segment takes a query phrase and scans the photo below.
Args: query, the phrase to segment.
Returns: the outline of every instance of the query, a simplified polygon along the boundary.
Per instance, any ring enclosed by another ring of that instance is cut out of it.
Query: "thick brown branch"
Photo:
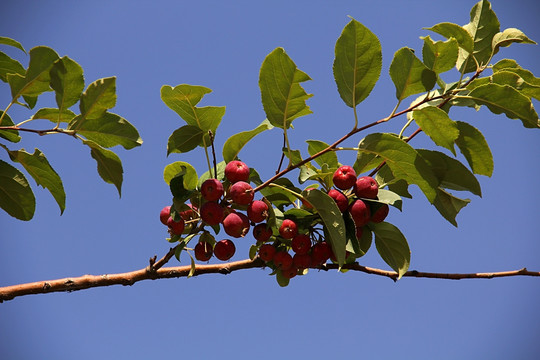
[[[0,302],[12,299],[19,296],[57,292],[66,292],[113,285],[132,285],[137,282],[150,279],[154,280],[158,279],[188,277],[192,266],[177,266],[149,270],[149,267],[140,270],[118,274],[86,275],[78,277],[44,281],[8,286],[0,288]],[[437,273],[413,271],[406,272],[403,276],[408,277],[446,279],[458,280],[463,279],[489,279],[498,277],[521,276],[527,276],[540,277],[540,272],[529,271],[524,268],[520,270],[488,273]],[[219,264],[201,265],[196,265],[193,276],[215,273],[226,274],[239,270],[265,267],[264,263],[258,258],[251,260],[245,260]],[[387,277],[396,280],[398,275],[396,272],[367,267],[356,263],[343,266],[343,268],[375,275]],[[338,269],[337,264],[328,264],[320,267],[321,270]],[[158,265],[164,259],[154,263]],[[171,254],[172,249],[166,256]]]

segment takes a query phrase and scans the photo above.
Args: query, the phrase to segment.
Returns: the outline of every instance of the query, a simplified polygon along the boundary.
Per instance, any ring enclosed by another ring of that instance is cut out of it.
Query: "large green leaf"
[[[359,152],[366,152],[379,156],[386,161],[386,165],[389,166],[395,178],[404,180],[410,184],[416,184],[422,191],[428,200],[432,203],[436,196],[436,190],[438,185],[438,181],[432,171],[417,151],[404,141],[393,135],[384,133],[374,133],[367,136],[358,144]]]
[[[26,51],[22,45],[17,41],[13,39],[6,37],[0,37],[0,44],[5,45],[7,45],[15,47],[26,53]]]
[[[455,155],[454,143],[459,135],[459,131],[455,121],[451,120],[446,112],[437,107],[430,106],[432,107],[426,107],[413,111],[413,116],[416,122],[429,137],[438,145],[447,148]]]
[[[396,52],[390,66],[390,75],[396,88],[396,98],[400,101],[412,95],[431,90],[436,82],[436,74],[422,63],[415,55],[412,49],[406,48],[402,48]]]
[[[50,121],[54,123],[68,123],[72,121],[76,116],[74,112],[68,109],[64,109],[62,110],[54,108],[42,108],[37,111],[32,117],[32,119],[45,119]]]
[[[535,86],[540,86],[540,78],[535,77],[531,71],[524,69],[514,60],[510,59],[503,59],[496,63],[493,67],[493,72],[496,73],[502,71],[507,71],[514,72],[522,78],[528,83]]]
[[[171,135],[168,140],[167,149],[167,156],[171,153],[185,153],[190,151],[196,148],[197,146],[202,145],[205,132],[197,126],[189,125],[184,125],[174,131]]]
[[[455,66],[458,57],[459,47],[457,40],[454,37],[446,41],[439,41],[435,42],[428,36],[424,38],[424,45],[422,49],[423,63],[430,69],[437,73],[442,73],[450,70]]]
[[[540,85],[533,85],[526,81],[519,75],[515,72],[509,71],[500,71],[495,73],[489,78],[487,84],[490,81],[499,85],[507,85],[517,90],[522,94],[530,98],[535,98],[536,100],[540,100]]]
[[[338,159],[336,153],[333,151],[329,151],[321,155],[314,159],[321,167],[325,164],[327,164],[329,168],[338,168]],[[327,143],[317,140],[305,140],[308,144],[308,153],[312,156],[329,147]]]
[[[117,189],[120,197],[121,195],[121,188],[123,180],[123,170],[120,158],[112,151],[103,148],[96,143],[90,140],[83,140],[84,144],[90,147],[91,151],[91,156],[96,160],[98,173],[103,180],[107,183],[114,184]]]
[[[13,129],[7,129],[3,130],[0,130],[0,138],[3,138],[11,142],[15,143],[20,141],[21,139],[17,130]],[[0,122],[0,126],[13,126],[15,125],[8,114],[3,112],[4,111],[0,110],[0,116],[1,120]]]
[[[103,147],[109,148],[117,145],[121,145],[126,149],[131,149],[142,144],[142,141],[136,128],[125,119],[118,115],[113,113],[105,112],[98,117],[89,119],[85,119],[82,115],[76,117],[69,125],[68,129],[75,129],[77,133],[98,144]]]
[[[315,189],[303,193],[308,202],[310,203],[320,216],[327,232],[328,236],[327,241],[329,241],[338,262],[339,266],[343,265],[345,261],[347,240],[345,223],[341,212],[332,198],[322,191]]]
[[[480,131],[471,125],[465,122],[457,121],[458,129],[459,127],[460,134],[456,142],[456,144],[468,162],[473,172],[480,175],[491,176],[493,171],[494,164],[493,163],[493,157],[490,149],[484,137]]]
[[[83,124],[85,119],[94,119],[99,118],[109,109],[115,106],[116,102],[116,78],[114,77],[99,79],[89,85],[80,98],[80,104],[79,104],[81,115],[81,119],[77,121],[79,127]]]
[[[370,222],[368,225],[375,235],[375,244],[378,252],[382,258],[392,269],[398,273],[398,281],[407,271],[410,264],[410,250],[406,238],[397,227],[387,222],[375,223]]]
[[[196,171],[194,167],[190,164],[186,162],[181,161],[177,161],[168,165],[164,169],[164,180],[169,186],[171,181],[171,180],[179,174],[183,174],[183,186],[187,189],[192,190],[196,189],[198,182],[198,176]]]
[[[18,61],[13,59],[4,53],[0,51],[0,80],[7,82],[7,74],[19,74],[21,77],[24,76],[26,70]]]
[[[232,136],[224,143],[222,152],[223,158],[225,162],[229,162],[235,159],[238,155],[241,149],[252,139],[257,135],[264,131],[272,129],[274,126],[266,119],[255,128],[251,130],[238,133]]]
[[[509,46],[513,43],[536,44],[536,42],[528,38],[523,32],[518,29],[514,28],[508,28],[503,31],[498,33],[493,36],[492,43],[492,48],[493,54],[496,54],[499,50],[500,47],[505,47]]]
[[[458,43],[460,48],[464,50],[468,53],[472,53],[474,48],[474,43],[473,39],[469,33],[462,27],[456,24],[446,22],[437,24],[430,28],[425,28],[426,30],[430,30],[443,36],[448,39],[454,38]]]
[[[12,160],[22,164],[26,171],[30,174],[37,184],[49,190],[60,208],[61,213],[63,213],[65,206],[65,199],[66,197],[61,178],[52,167],[43,153],[39,149],[35,149],[34,153],[30,154],[23,149],[16,151],[10,151],[9,153]]]
[[[56,94],[56,103],[61,111],[70,107],[78,102],[84,88],[84,83],[83,70],[81,66],[73,60],[66,56],[55,62],[50,71],[50,85]]]
[[[259,77],[259,84],[261,91],[261,96],[263,107],[268,119],[273,126],[284,129],[288,129],[295,118],[313,113],[306,104],[306,100],[313,95],[307,94],[300,84],[301,83],[311,79],[307,74],[298,69],[296,65],[285,52],[282,48],[276,48],[264,60],[261,67]]]
[[[35,210],[35,197],[24,175],[17,169],[4,161],[0,160],[0,207],[6,211],[10,215],[20,220],[28,221],[33,217]]]
[[[354,107],[364,100],[369,95],[379,78],[382,66],[382,52],[380,43],[377,37],[366,27],[357,21],[352,19],[345,27],[342,33],[336,42],[335,51],[335,59],[333,65],[333,71],[339,94],[347,106]]]
[[[457,223],[455,219],[460,210],[467,205],[471,201],[468,199],[462,199],[455,196],[442,189],[438,189],[437,196],[435,200],[434,205],[441,215],[448,221],[452,224],[457,227]]]

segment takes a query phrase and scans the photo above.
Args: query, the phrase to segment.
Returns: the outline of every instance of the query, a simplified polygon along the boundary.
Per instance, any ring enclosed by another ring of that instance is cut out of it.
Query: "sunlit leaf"
[[[118,115],[110,112],[104,112],[99,117],[88,119],[84,118],[82,115],[78,116],[69,124],[68,129],[76,129],[77,133],[98,144],[103,147],[109,148],[115,146],[120,145],[127,149],[131,149],[142,144],[142,141],[136,128],[125,119]]]
[[[186,162],[181,161],[177,161],[168,165],[164,169],[164,180],[169,186],[171,180],[180,173],[184,174],[183,175],[183,182],[185,188],[191,190],[196,189],[197,185],[198,179],[197,173],[194,167],[190,164]]]
[[[430,30],[443,36],[448,39],[454,38],[458,43],[460,48],[464,49],[468,53],[472,53],[474,48],[474,43],[473,39],[469,33],[462,27],[456,24],[446,22],[437,24],[430,28],[425,28],[426,30]]]
[[[437,196],[435,200],[434,205],[442,216],[448,221],[452,224],[457,227],[456,217],[460,210],[467,205],[471,201],[468,199],[462,199],[455,196],[442,189],[438,189]]]
[[[0,78],[3,82],[7,82],[7,74],[17,74],[21,76],[21,77],[25,75],[26,70],[18,61],[13,59],[7,55],[0,51]]]
[[[459,47],[457,40],[454,37],[446,41],[437,41],[435,42],[428,36],[424,38],[424,45],[422,49],[423,63],[430,69],[437,73],[442,73],[451,70],[455,65],[458,57]]]
[[[493,36],[492,43],[492,50],[494,55],[498,52],[500,47],[505,47],[509,46],[513,43],[536,44],[536,42],[528,38],[521,30],[514,28],[508,28],[503,31],[498,33]]]
[[[424,107],[424,108],[413,111],[413,116],[416,122],[421,128],[433,141],[436,144],[450,150],[455,155],[454,143],[459,135],[459,131],[455,122],[456,121],[451,120],[446,112],[437,107]]]
[[[18,131],[14,129],[3,129],[5,130],[0,130],[0,138],[3,138],[9,141],[14,143],[19,142],[21,138],[19,135]],[[13,126],[15,125],[9,115],[0,110],[0,116],[2,119],[1,123],[0,121],[0,126]]]
[[[167,156],[171,153],[185,153],[190,151],[201,145],[205,132],[197,126],[189,125],[184,125],[174,131],[171,135],[168,140],[167,149]]]
[[[116,77],[110,77],[97,80],[89,85],[80,98],[80,111],[83,119],[93,119],[101,117],[107,110],[115,106],[116,102]],[[78,126],[82,125],[83,121],[79,121]]]
[[[42,108],[37,111],[32,117],[32,119],[45,119],[50,121],[54,123],[68,123],[76,117],[76,114],[72,111],[68,109],[64,109],[61,111],[56,108]]]
[[[336,153],[333,151],[329,151],[324,154],[317,157],[315,160],[320,166],[327,164],[329,168],[338,168],[338,159]],[[317,140],[305,140],[308,144],[308,152],[310,156],[312,156],[329,147],[327,143]]]
[[[66,56],[55,62],[50,71],[50,85],[56,94],[56,102],[60,110],[67,109],[78,102],[84,88],[84,83],[83,70],[81,66],[73,60]]]
[[[491,176],[493,171],[494,164],[493,163],[493,157],[490,149],[484,137],[480,131],[471,125],[465,122],[457,121],[458,129],[459,127],[460,134],[456,142],[456,144],[468,162],[473,172],[480,175]]]
[[[25,53],[26,53],[26,51],[22,45],[17,41],[13,39],[6,37],[0,37],[0,44],[4,45],[8,45],[19,49]]]
[[[224,143],[222,152],[224,161],[229,162],[235,159],[238,155],[241,149],[252,139],[257,135],[264,131],[271,129],[274,127],[266,118],[261,124],[254,129],[236,134],[232,136]]]
[[[406,238],[396,226],[386,222],[379,223],[369,223],[368,225],[375,235],[375,244],[378,252],[382,258],[392,269],[398,273],[398,281],[407,271],[410,264],[410,250]]]
[[[412,95],[431,90],[436,82],[436,74],[422,63],[415,55],[413,50],[408,48],[402,48],[396,52],[390,66],[390,75],[396,88],[396,98],[401,101],[407,97]]]
[[[123,180],[123,170],[120,158],[113,152],[103,148],[93,141],[87,140],[83,140],[84,144],[90,147],[91,151],[91,156],[97,161],[97,169],[100,176],[106,183],[114,184],[117,189],[120,197],[121,195],[121,188]]]
[[[33,217],[35,210],[35,197],[24,175],[17,169],[4,161],[0,160],[0,207],[6,211],[10,215],[20,220],[28,221]]]

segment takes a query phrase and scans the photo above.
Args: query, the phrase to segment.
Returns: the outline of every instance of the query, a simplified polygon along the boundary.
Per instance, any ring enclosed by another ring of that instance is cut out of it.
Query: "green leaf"
[[[508,28],[503,31],[498,33],[493,36],[492,43],[492,55],[496,54],[499,50],[500,47],[505,47],[509,46],[513,43],[536,44],[536,42],[528,38],[523,32],[518,29],[514,28]]]
[[[408,184],[405,180],[401,179],[396,179],[392,173],[389,167],[384,166],[377,172],[376,177],[377,182],[380,184],[380,187],[387,186],[389,190],[393,192],[402,197],[412,198],[412,195],[408,191]]]
[[[198,146],[202,144],[205,132],[196,126],[188,125],[184,125],[172,133],[168,140],[167,151],[167,156],[171,153],[185,153],[190,151],[194,149]]]
[[[324,154],[314,159],[321,167],[325,164],[327,164],[329,168],[338,168],[338,159],[336,153],[333,151],[329,151]],[[312,156],[329,147],[327,143],[317,140],[305,140],[308,144],[308,152],[310,156]]]
[[[457,61],[459,50],[459,46],[456,39],[452,38],[446,41],[439,41],[435,42],[428,36],[424,38],[424,45],[422,51],[423,61],[426,66],[437,74],[451,70],[455,65]]]
[[[457,123],[460,133],[460,135],[456,141],[456,144],[468,162],[473,172],[480,175],[491,176],[493,171],[494,164],[493,163],[493,157],[490,149],[484,137],[480,131],[468,123],[457,121]]]
[[[60,109],[52,108],[42,108],[37,111],[32,117],[32,119],[45,119],[50,121],[54,123],[68,123],[76,117],[76,114],[72,111],[68,109],[63,109],[61,112]]]
[[[17,130],[11,129],[8,129],[4,130],[0,130],[0,137],[15,143],[20,141],[21,139]],[[13,126],[15,125],[9,115],[1,110],[0,111],[0,118],[2,119],[0,123],[0,126]]]
[[[468,53],[472,53],[474,48],[474,43],[473,39],[469,33],[462,27],[456,24],[452,23],[444,22],[446,23],[440,23],[430,28],[424,28],[439,34],[448,39],[454,38],[458,43],[459,47],[466,51]]]
[[[21,44],[17,41],[13,39],[6,37],[0,37],[0,44],[5,45],[7,45],[18,48],[19,49],[25,53],[26,53],[26,51]]]
[[[373,200],[369,200],[376,202],[390,205],[400,210],[401,212],[402,208],[402,200],[400,196],[396,193],[390,190],[379,188],[377,196],[377,199]]]
[[[313,113],[306,104],[306,100],[313,95],[307,94],[300,84],[301,83],[311,79],[307,74],[298,69],[296,65],[285,52],[282,48],[277,48],[264,59],[261,67],[259,77],[259,84],[261,91],[261,96],[263,107],[268,119],[273,126],[284,129],[288,129],[295,118]]]
[[[390,75],[396,88],[396,98],[400,101],[412,95],[431,90],[436,82],[436,74],[422,63],[415,55],[413,50],[408,48],[402,48],[396,52],[390,66]]]
[[[522,94],[530,98],[534,98],[540,101],[540,85],[533,85],[527,82],[520,76],[517,73],[509,71],[500,71],[495,73],[489,78],[487,83],[489,83],[489,80],[499,85],[507,85],[517,90]]]
[[[96,160],[98,173],[103,180],[107,183],[114,184],[117,189],[120,197],[121,195],[121,188],[123,180],[123,170],[120,158],[112,151],[103,148],[96,143],[90,140],[83,140],[84,144],[90,147],[91,151],[91,156]]]
[[[214,174],[214,169],[212,169],[212,173],[211,173],[207,170],[206,172],[202,174],[198,180],[197,187],[198,188],[200,189],[205,180],[212,178],[215,178],[221,181],[226,178],[225,177],[224,171],[226,166],[226,162],[224,161],[220,161],[222,162],[217,163],[216,168],[217,166],[217,175]],[[251,173],[253,172],[257,173],[256,172],[253,168],[250,168],[250,179],[251,177]],[[256,185],[258,185],[262,183],[262,181],[258,184]],[[252,179],[249,180],[253,181]]]
[[[380,223],[369,223],[368,225],[375,235],[375,243],[377,250],[382,258],[392,269],[398,273],[398,281],[407,271],[410,264],[410,250],[406,239],[399,229],[395,226],[386,222],[382,222]]]
[[[332,198],[322,191],[315,189],[313,189],[302,194],[317,212],[320,216],[322,221],[329,236],[327,239],[330,243],[338,263],[340,267],[344,264],[346,252],[345,250],[347,241],[345,223],[341,212]]]
[[[264,131],[272,129],[274,126],[266,119],[254,129],[247,131],[241,132],[232,136],[224,143],[222,152],[224,161],[229,162],[235,159],[238,155],[241,149],[252,139],[257,135]]]
[[[333,65],[333,72],[339,94],[347,106],[354,107],[364,100],[369,95],[379,78],[382,66],[382,49],[378,38],[366,27],[357,21],[353,19],[345,26],[342,33],[336,42],[335,51],[335,59]]]
[[[56,102],[60,110],[67,109],[78,102],[84,88],[84,83],[83,70],[81,66],[73,60],[66,56],[55,62],[50,71],[50,85],[56,94]]]
[[[192,190],[196,189],[197,185],[198,177],[195,168],[190,164],[186,162],[181,161],[177,161],[168,165],[164,168],[164,180],[169,186],[171,181],[171,180],[179,174],[183,174],[183,186],[187,189]]]
[[[90,84],[80,98],[80,104],[79,104],[81,115],[77,122],[77,126],[80,127],[86,119],[96,119],[101,117],[105,114],[107,110],[115,106],[116,102],[116,77],[110,77],[97,80]],[[75,131],[78,128],[72,127]]]
[[[531,99],[510,86],[491,83],[480,86],[472,90],[465,98],[474,100],[477,104],[487,106],[490,111],[496,114],[504,113],[509,119],[520,119],[526,128],[539,128],[540,124],[538,116],[532,104]]]
[[[496,63],[493,67],[493,72],[496,73],[502,71],[509,71],[515,73],[525,80],[528,83],[534,86],[540,86],[540,78],[535,77],[531,71],[524,69],[518,65],[516,61],[511,59],[503,59]]]
[[[32,176],[36,183],[44,188],[48,189],[60,208],[61,213],[63,213],[65,208],[65,200],[66,196],[60,176],[56,172],[51,166],[43,153],[39,149],[35,149],[34,153],[30,154],[22,149],[21,150],[9,152],[11,159],[23,165],[27,172]]]
[[[460,210],[467,205],[471,201],[468,199],[461,199],[447,192],[442,189],[438,189],[437,196],[434,205],[442,216],[448,221],[457,227],[457,223],[455,219]]]
[[[281,270],[278,270],[275,275],[276,276],[276,280],[280,287],[284,287],[288,286],[290,282],[290,278],[288,277],[283,276]]]
[[[285,178],[278,178],[272,183],[268,186],[264,188],[260,191],[262,195],[276,207],[280,207],[289,205],[297,200],[297,196],[286,190],[283,187],[299,194],[301,190],[294,186],[294,185],[289,179]],[[273,186],[273,184],[280,185],[278,186]]]
[[[10,215],[20,220],[28,221],[33,217],[35,210],[35,197],[24,175],[17,169],[4,161],[0,160],[0,207],[6,211]]]
[[[303,159],[301,154],[302,153],[298,150],[289,149],[285,147],[281,149],[283,153],[290,161],[290,165],[295,165],[299,163],[304,160]]]
[[[404,141],[393,135],[384,133],[374,133],[367,136],[359,143],[359,152],[365,152],[380,156],[386,161],[386,165],[389,166],[395,178],[404,180],[410,184],[416,184],[422,191],[428,200],[433,204],[436,194],[436,189],[438,185],[437,179],[429,167],[417,151]]]
[[[448,149],[455,155],[454,143],[459,135],[459,131],[455,122],[449,118],[447,113],[439,108],[431,106],[432,107],[426,107],[413,111],[413,116],[416,122],[421,128],[433,141],[437,145]]]
[[[26,70],[18,61],[13,59],[7,55],[0,51],[0,80],[7,82],[7,74],[17,74],[21,76],[21,77],[25,75]]]
[[[78,116],[69,124],[68,129],[76,129],[78,134],[81,135],[103,147],[109,148],[117,145],[121,145],[126,149],[131,149],[142,144],[142,141],[136,128],[125,119],[118,115],[113,113],[106,112],[95,118],[89,119],[85,119],[82,115]]]
[[[181,84],[173,88],[170,86],[166,85],[161,88],[161,99],[167,106],[178,114],[188,125],[197,126],[206,133],[211,130],[214,135],[218,127],[225,112],[225,107],[217,107],[213,106],[201,107],[196,107],[204,95],[212,92],[210,88],[185,84]]]

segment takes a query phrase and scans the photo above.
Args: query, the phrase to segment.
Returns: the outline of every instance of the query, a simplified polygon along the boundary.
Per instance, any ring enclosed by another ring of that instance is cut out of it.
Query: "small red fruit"
[[[254,196],[254,192],[250,184],[246,182],[242,181],[238,181],[232,185],[229,189],[229,194],[233,202],[240,205],[249,205],[253,200]]]
[[[201,194],[203,198],[207,201],[215,201],[219,200],[224,193],[224,189],[222,184],[219,180],[215,179],[206,179],[201,186]]]
[[[373,199],[377,198],[378,190],[378,184],[373,178],[368,176],[358,178],[354,186],[354,191],[356,195],[361,198]]]
[[[258,254],[259,252],[259,256],[263,261],[267,262],[272,261],[276,252],[276,248],[273,245],[269,244],[263,244],[259,249]]]
[[[311,258],[310,254],[300,254],[296,253],[293,257],[293,266],[296,268],[301,269],[305,269],[310,267],[311,265]]]
[[[311,248],[311,240],[309,236],[310,235],[302,234],[297,234],[299,235],[294,236],[292,240],[292,244],[291,246],[293,251],[297,254],[307,254]]]
[[[295,236],[297,235],[298,231],[297,226],[295,222],[289,219],[285,219],[280,227],[279,232],[281,236],[285,239],[291,239]]]
[[[214,202],[205,202],[201,207],[201,217],[203,221],[207,224],[211,226],[218,225],[223,220],[224,216],[224,211],[222,207],[218,203]]]
[[[311,258],[312,263],[311,261],[312,266],[318,266],[326,262],[330,257],[332,253],[330,246],[327,242],[323,241],[316,244],[312,247]]]
[[[356,227],[356,232],[355,230],[356,237],[357,239],[361,239],[361,238],[363,234],[364,228],[362,227]]]
[[[248,233],[250,226],[248,217],[244,214],[239,212],[232,212],[226,216],[222,223],[225,231],[228,235],[237,238],[245,236]]]
[[[389,206],[386,204],[384,204],[381,206],[372,214],[371,221],[375,223],[379,223],[383,221],[387,216],[389,212]]]
[[[217,242],[214,247],[214,253],[216,257],[220,260],[225,261],[230,259],[235,253],[236,249],[234,243],[230,240],[226,239]]]
[[[195,253],[195,258],[200,261],[208,261],[212,256],[213,252],[211,244],[207,242],[203,241],[199,241],[195,247],[194,249]]]
[[[329,196],[334,199],[339,209],[342,213],[347,210],[348,206],[348,200],[346,196],[340,191],[335,189],[331,189],[328,193]]]
[[[356,181],[356,174],[354,170],[351,166],[344,165],[336,170],[333,176],[333,181],[335,186],[341,190],[345,190],[349,189],[353,187]]]
[[[298,272],[298,270],[296,267],[292,266],[290,268],[286,269],[281,269],[281,272],[284,277],[290,279],[296,276]]]
[[[160,212],[160,221],[165,225],[167,225],[167,222],[170,216],[170,210],[171,206],[165,206]]]
[[[268,241],[273,234],[272,229],[268,227],[269,226],[265,223],[261,223],[256,225],[253,229],[253,235],[256,240],[260,242],[264,242]]]
[[[246,164],[242,162],[237,160],[233,160],[226,165],[224,172],[227,179],[232,183],[238,182],[239,181],[243,181],[247,182],[249,178],[249,168]]]
[[[358,199],[353,202],[349,208],[349,211],[356,225],[356,227],[360,227],[366,225],[370,221],[371,217],[370,209],[364,201]]]
[[[197,212],[196,213],[197,208],[194,206],[190,204],[188,204],[186,205],[192,209],[190,209],[186,210],[179,213],[182,218],[186,221],[194,219],[198,217]]]
[[[273,261],[276,268],[283,269],[288,269],[292,267],[293,261],[293,259],[291,255],[286,251],[279,251],[274,254]]]
[[[178,222],[174,221],[172,217],[169,217],[167,222],[167,226],[168,226],[172,234],[177,235],[181,235],[185,228],[185,223],[183,219],[181,219]]]
[[[247,212],[248,218],[252,221],[256,223],[259,223],[267,219],[268,215],[268,211],[269,209],[267,204],[263,201],[259,200],[255,200],[248,205]]]

